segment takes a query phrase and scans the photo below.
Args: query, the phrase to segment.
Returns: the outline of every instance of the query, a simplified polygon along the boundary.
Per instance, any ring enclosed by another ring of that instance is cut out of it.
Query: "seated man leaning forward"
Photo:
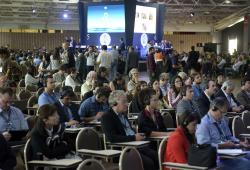
[[[23,130],[28,130],[28,126],[27,122],[24,117],[24,115],[20,109],[13,106],[11,106],[12,100],[13,92],[11,88],[0,88],[0,133],[2,133],[5,139],[8,141],[11,139],[11,134],[8,132],[11,130],[16,130],[14,131]]]
[[[113,142],[122,142],[137,141],[141,141],[145,138],[141,134],[135,133],[135,132],[132,128],[130,123],[127,117],[127,113],[128,105],[127,97],[125,92],[121,90],[115,90],[110,94],[109,99],[110,110],[107,112],[102,116],[101,123],[103,131],[105,134],[108,141]],[[141,153],[140,154],[143,162],[143,166],[145,170],[154,170],[159,169],[158,164],[157,153],[153,150],[147,147],[144,147],[137,150]]]
[[[80,106],[79,112],[78,113],[82,121],[83,120],[85,122],[90,122],[95,120],[99,120],[106,111],[108,111],[108,104],[107,100],[109,96],[110,91],[109,89],[105,87],[100,87],[102,88],[97,89],[96,94],[91,97],[85,100]]]
[[[201,119],[201,123],[199,124],[196,132],[197,142],[199,144],[210,144],[213,146],[217,147],[219,149],[228,149],[232,148],[245,147],[248,145],[246,142],[242,142],[238,139],[233,136],[232,135],[228,126],[228,123],[225,118],[223,114],[227,112],[227,103],[226,99],[222,98],[218,97],[220,98],[216,98],[211,102],[210,109],[206,115]],[[220,159],[220,161],[218,165],[222,170],[234,170],[238,169],[243,170],[249,170],[250,164],[250,157],[248,153],[247,156],[239,158],[229,159]]]

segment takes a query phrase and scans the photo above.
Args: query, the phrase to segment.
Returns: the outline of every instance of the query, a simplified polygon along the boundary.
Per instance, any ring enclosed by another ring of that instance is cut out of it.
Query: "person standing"
[[[154,57],[155,51],[154,47],[150,47],[149,50],[149,52],[147,58],[147,67],[149,75],[150,81],[151,82],[153,82],[154,81],[156,77],[155,78],[156,74],[155,75],[156,71],[156,63]]]

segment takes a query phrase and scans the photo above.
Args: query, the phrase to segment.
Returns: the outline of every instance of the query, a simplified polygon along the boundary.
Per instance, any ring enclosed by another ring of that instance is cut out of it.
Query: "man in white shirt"
[[[91,72],[89,71],[94,71],[94,67],[96,58],[98,55],[98,53],[94,51],[93,46],[89,46],[87,53],[86,51],[84,55],[86,57],[87,61],[86,60],[87,69],[87,73]]]
[[[97,60],[98,65],[99,63],[99,67],[103,67],[107,68],[108,71],[110,71],[112,60],[111,54],[107,52],[107,47],[108,46],[104,45],[102,46],[102,50],[99,54]]]
[[[73,91],[74,90],[76,86],[80,85],[76,80],[77,73],[76,68],[71,68],[71,73],[66,77],[65,82],[65,86],[69,86],[72,87]]]

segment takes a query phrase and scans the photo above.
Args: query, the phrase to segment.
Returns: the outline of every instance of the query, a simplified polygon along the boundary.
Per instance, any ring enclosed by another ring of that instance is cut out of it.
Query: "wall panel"
[[[201,48],[197,47],[196,46],[197,43],[207,43],[212,42],[212,35],[208,33],[201,33],[197,34],[180,34],[164,35],[165,39],[171,42],[172,42],[174,49],[175,49],[179,52],[185,51],[183,52],[189,52],[192,45],[193,47],[193,45],[197,48],[195,49],[201,51]]]
[[[62,33],[12,33],[0,32],[0,46],[4,46],[8,44],[9,44],[12,49],[32,49],[35,47],[37,48],[44,47],[47,49],[51,50],[58,46],[60,46],[63,41],[64,41],[65,37],[68,37],[73,36],[76,41],[78,42],[79,40],[79,31],[65,31]]]

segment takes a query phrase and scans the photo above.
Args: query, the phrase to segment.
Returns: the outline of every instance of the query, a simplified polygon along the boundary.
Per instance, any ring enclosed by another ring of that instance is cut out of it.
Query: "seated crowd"
[[[12,169],[19,163],[16,159],[18,152],[13,153],[11,148],[16,142],[13,138],[11,131],[28,130],[26,137],[21,140],[30,139],[32,160],[45,160],[66,158],[74,154],[75,149],[74,144],[75,140],[65,132],[66,128],[86,127],[90,122],[100,122],[101,128],[97,129],[99,133],[105,134],[107,142],[115,143],[147,140],[156,137],[168,137],[164,155],[164,162],[182,163],[187,165],[190,146],[196,144],[202,145],[208,144],[218,149],[249,147],[248,140],[239,139],[232,135],[230,124],[226,113],[231,112],[234,116],[250,110],[250,63],[245,54],[237,54],[230,66],[234,74],[241,74],[241,89],[236,89],[236,83],[225,74],[228,64],[227,55],[223,57],[212,54],[200,54],[193,49],[189,54],[178,54],[175,50],[167,48],[157,49],[151,45],[148,49],[147,60],[150,82],[142,81],[138,67],[138,61],[132,61],[139,57],[132,46],[128,49],[127,59],[124,63],[124,53],[114,46],[110,52],[104,44],[100,52],[94,46],[90,46],[85,50],[71,49],[66,41],[61,48],[56,48],[54,52],[40,51],[17,51],[4,48],[0,49],[1,68],[0,85],[0,169]],[[14,103],[18,100],[15,95],[22,90],[19,81],[24,78],[26,92],[29,87],[34,87],[38,93],[34,94],[37,100],[34,104],[38,110],[33,114],[34,120],[32,126],[27,120],[27,108],[19,108]],[[159,170],[158,149],[157,143],[151,141],[150,145],[137,149],[142,159],[144,170]],[[250,154],[243,157],[231,159],[220,159],[216,165],[226,170],[233,169],[247,170],[250,166]],[[171,118],[176,121],[176,127],[173,132],[169,132],[168,125],[164,118],[164,111],[174,111]],[[132,113],[138,116],[135,124],[131,123],[129,119]],[[125,62],[128,70],[128,77],[120,68]]]

